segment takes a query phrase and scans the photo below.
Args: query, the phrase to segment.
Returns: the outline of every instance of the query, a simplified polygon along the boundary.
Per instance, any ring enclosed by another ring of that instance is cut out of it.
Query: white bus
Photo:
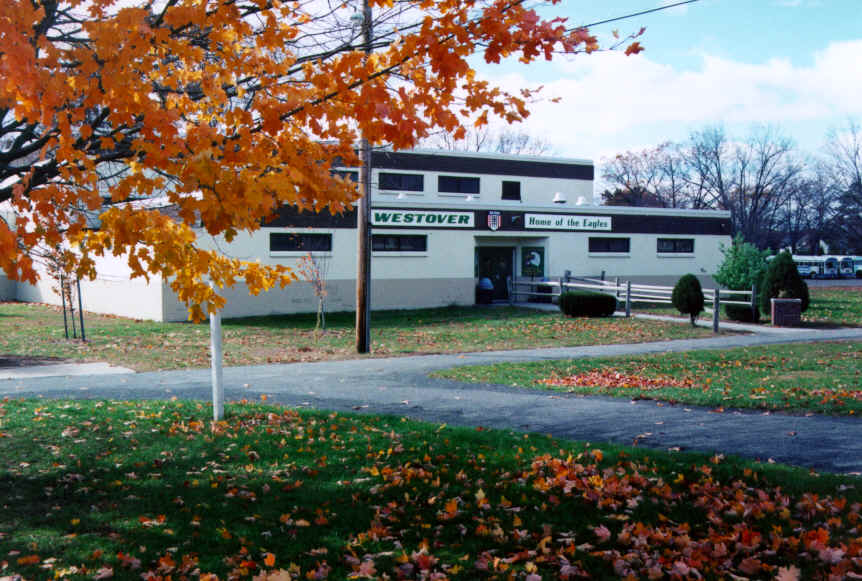
[[[793,255],[792,257],[799,273],[804,278],[823,278],[825,275],[826,256],[802,255]]]

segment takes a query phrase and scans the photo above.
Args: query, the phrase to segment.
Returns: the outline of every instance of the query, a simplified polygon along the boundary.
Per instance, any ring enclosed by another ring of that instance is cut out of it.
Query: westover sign
[[[373,210],[371,223],[375,226],[399,226],[461,228],[474,228],[474,212],[433,211],[405,210]]]

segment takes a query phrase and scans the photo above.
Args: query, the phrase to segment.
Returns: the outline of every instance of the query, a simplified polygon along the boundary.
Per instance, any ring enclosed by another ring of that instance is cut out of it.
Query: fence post
[[[65,335],[65,339],[69,340],[69,333],[67,317],[66,297],[66,293],[65,278],[61,273],[60,278],[60,290],[63,312],[64,327]]]
[[[751,310],[752,322],[757,320],[757,300],[756,284],[753,284],[751,290]]]
[[[625,309],[627,318],[631,317],[631,280],[626,281],[626,300]]]
[[[81,337],[82,341],[86,341],[82,304],[81,290],[80,285],[80,279],[79,276],[76,280],[77,291],[79,312],[80,327],[81,333]]]
[[[718,288],[713,288],[713,329],[714,333],[719,333],[719,322],[720,300],[720,292]]]
[[[615,288],[616,286],[615,294],[618,299],[619,297],[619,293],[620,279],[621,278],[617,277],[615,279]]]
[[[601,280],[604,281],[605,279],[605,270],[602,270],[601,273]]]

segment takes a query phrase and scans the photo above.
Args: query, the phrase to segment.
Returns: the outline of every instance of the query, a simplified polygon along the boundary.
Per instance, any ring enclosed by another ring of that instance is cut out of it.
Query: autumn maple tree
[[[345,4],[265,0],[6,0],[0,6],[0,200],[16,217],[8,223],[0,220],[0,264],[11,279],[33,281],[37,275],[30,253],[36,247],[77,249],[68,259],[79,275],[94,276],[94,256],[108,253],[127,257],[134,276],[161,274],[190,306],[193,318],[224,304],[216,289],[243,280],[253,294],[292,280],[287,268],[236,261],[196,246],[195,225],[229,240],[238,232],[253,230],[284,203],[311,210],[343,211],[357,196],[354,186],[330,172],[332,166],[355,164],[354,146],[361,132],[373,143],[408,148],[436,129],[463,135],[464,118],[481,125],[492,115],[512,123],[526,118],[530,90],[511,95],[480,79],[468,59],[477,52],[490,64],[512,56],[526,63],[558,53],[591,52],[598,44],[585,28],[569,28],[563,19],[543,19],[519,0],[372,0],[372,8],[383,22],[372,42],[373,55],[365,57],[349,15],[355,8]],[[171,216],[133,200],[163,195],[177,210]],[[640,50],[634,42],[627,52]]]

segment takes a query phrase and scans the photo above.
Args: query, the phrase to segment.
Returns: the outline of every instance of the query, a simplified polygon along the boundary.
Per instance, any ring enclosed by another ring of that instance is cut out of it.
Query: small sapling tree
[[[326,258],[319,257],[315,257],[312,253],[308,253],[299,260],[297,266],[297,270],[300,278],[309,282],[317,299],[317,308],[315,332],[315,338],[318,337],[321,331],[325,331],[325,301],[327,294],[327,284],[328,262]]]

